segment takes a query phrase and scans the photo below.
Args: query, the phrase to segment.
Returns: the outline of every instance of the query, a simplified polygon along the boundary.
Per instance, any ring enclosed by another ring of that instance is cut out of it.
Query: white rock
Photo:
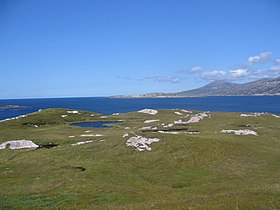
[[[171,134],[176,135],[181,133],[182,132],[168,131],[158,131],[158,133]]]
[[[167,134],[171,134],[175,135],[180,134],[185,134],[196,135],[200,133],[201,132],[186,132],[172,131],[158,131],[158,133]]]
[[[148,114],[152,115],[155,115],[159,112],[157,110],[151,109],[142,109],[144,110],[140,110],[137,112],[142,113]]]
[[[175,114],[179,115],[183,115],[183,114],[179,112],[175,112]]]
[[[116,116],[120,115],[118,114],[120,113],[114,113],[111,115]]]
[[[208,116],[206,113],[199,113],[195,115],[190,118],[187,122],[188,123],[196,123],[203,119],[204,118]]]
[[[162,127],[166,128],[171,127],[175,124],[171,123]]]
[[[157,119],[154,120],[145,120],[144,123],[151,123],[161,121]]]
[[[80,142],[76,142],[78,143],[71,144],[71,146],[83,145],[84,144],[91,143],[94,141],[82,141]]]
[[[246,129],[244,130],[222,130],[221,133],[234,133],[236,135],[253,135],[258,136],[258,134],[254,131]]]
[[[108,116],[100,116],[100,118],[105,119],[103,118],[108,118]]]
[[[135,136],[130,138],[129,138],[126,143],[127,146],[131,146],[135,147],[138,151],[151,151],[151,147],[147,146],[153,143],[154,142],[158,142],[161,140],[157,138],[147,138],[140,136]]]
[[[85,133],[89,133],[93,131],[91,130],[86,130]]]
[[[68,136],[68,138],[74,138],[76,136]]]
[[[94,134],[82,134],[79,136],[84,137],[92,137],[96,135]]]
[[[90,116],[94,117],[96,115],[92,114]]]
[[[130,127],[126,127],[123,129],[128,130],[130,129]]]
[[[280,118],[280,116],[273,114],[270,115],[276,118]]]
[[[190,111],[182,109],[181,111],[187,113],[192,113],[192,111]]]
[[[11,118],[3,119],[5,120],[0,120],[0,122],[8,121],[22,118],[24,118],[28,115],[22,115],[15,117]]]
[[[71,111],[67,111],[67,113],[74,114],[78,114],[79,112],[75,110]]]
[[[99,134],[82,134],[79,136],[84,137],[100,137],[105,135]]]
[[[256,117],[264,115],[266,113],[261,112],[263,113],[258,113],[244,114],[240,114],[241,117]]]
[[[129,136],[129,134],[125,134],[121,137],[125,138]]]
[[[181,119],[177,121],[174,121],[174,124],[187,124],[189,122],[183,122]]]
[[[0,149],[3,149],[8,148],[13,150],[16,149],[32,149],[40,147],[34,143],[30,140],[10,140],[12,141],[3,142],[5,143],[0,144]]]
[[[140,130],[149,130],[153,128],[151,126],[148,126],[140,128]]]
[[[68,116],[69,115],[61,115],[62,118],[64,118]]]

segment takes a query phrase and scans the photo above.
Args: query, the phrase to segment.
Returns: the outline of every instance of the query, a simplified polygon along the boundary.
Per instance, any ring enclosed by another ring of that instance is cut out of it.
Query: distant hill
[[[115,97],[134,98],[145,98],[168,97],[192,97],[215,96],[246,96],[269,95],[280,95],[280,77],[275,78],[270,78],[262,79],[244,84],[240,84],[219,80],[214,81],[206,85],[196,89],[174,93],[150,93],[141,95],[119,96]]]

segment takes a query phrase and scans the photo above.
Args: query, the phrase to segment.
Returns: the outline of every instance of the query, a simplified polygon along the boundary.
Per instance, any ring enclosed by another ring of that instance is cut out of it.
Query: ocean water
[[[131,99],[120,99],[101,97],[79,98],[63,98],[41,99],[18,99],[0,100],[0,106],[11,105],[16,105],[27,106],[30,108],[20,109],[0,109],[0,120],[21,115],[48,108],[67,108],[81,110],[85,110],[105,114],[131,112],[146,108],[161,109],[181,109],[222,112],[267,112],[276,114],[280,114],[280,96],[232,96],[228,97],[222,96],[220,97],[209,97],[187,98],[153,98]]]

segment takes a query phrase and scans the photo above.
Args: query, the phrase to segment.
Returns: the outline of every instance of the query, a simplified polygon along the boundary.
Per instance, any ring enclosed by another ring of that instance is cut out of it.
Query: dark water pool
[[[69,124],[72,126],[76,126],[85,128],[89,127],[94,128],[110,128],[114,127],[107,124],[116,124],[117,122],[108,121],[104,122],[104,121],[102,122],[87,122],[77,123]]]

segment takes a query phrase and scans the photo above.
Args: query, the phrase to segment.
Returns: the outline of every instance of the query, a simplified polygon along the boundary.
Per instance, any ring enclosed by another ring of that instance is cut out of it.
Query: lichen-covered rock
[[[257,136],[258,135],[257,132],[250,130],[247,129],[243,130],[222,130],[221,133],[234,133],[236,135],[253,135]]]
[[[151,109],[142,109],[144,110],[140,110],[137,112],[142,113],[148,114],[152,115],[155,115],[159,112],[157,110]]]
[[[196,123],[203,119],[204,118],[208,116],[207,114],[203,112],[204,113],[199,113],[191,117],[187,122],[188,123]]]
[[[157,138],[147,138],[140,136],[135,136],[130,138],[129,138],[126,143],[127,146],[131,146],[135,147],[138,151],[151,151],[151,147],[147,146],[153,143],[154,142],[158,142],[161,140]]]
[[[13,150],[16,149],[34,149],[40,147],[34,143],[30,140],[12,140],[10,141],[5,142],[1,144],[0,145],[0,149],[3,149],[8,148]]]

